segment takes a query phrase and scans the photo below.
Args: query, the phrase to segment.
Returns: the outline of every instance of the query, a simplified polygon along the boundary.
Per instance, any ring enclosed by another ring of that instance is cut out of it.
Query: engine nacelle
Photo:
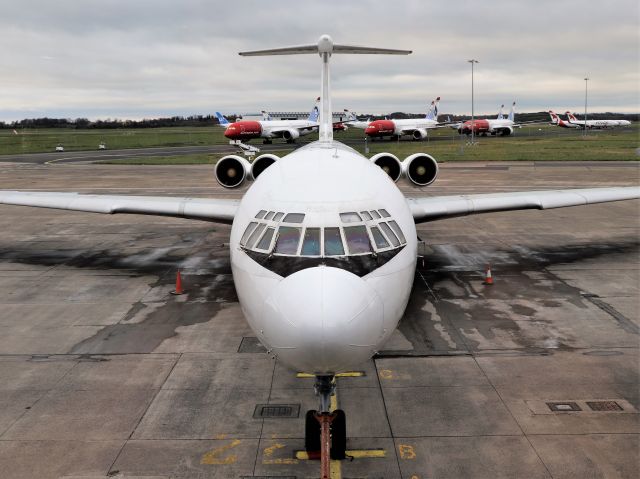
[[[216,163],[215,170],[215,177],[219,184],[227,188],[234,188],[239,186],[248,178],[251,167],[250,163],[245,159],[236,155],[227,155],[222,158]]]
[[[426,129],[417,129],[412,132],[412,138],[417,141],[426,139],[428,134]]]
[[[390,153],[382,152],[384,153],[379,153],[370,158],[370,162],[371,161],[378,166],[383,169],[394,182],[397,182],[400,178],[402,174],[402,165],[399,159],[394,155]]]
[[[273,154],[267,154],[269,153],[258,156],[252,163],[251,166],[251,179],[256,180],[261,173],[274,163],[279,160],[279,157]]]
[[[405,174],[410,181],[419,186],[426,186],[434,182],[438,173],[438,165],[435,159],[430,155],[423,153],[416,153],[406,158],[402,164],[403,170]]]
[[[282,135],[284,139],[288,142],[292,142],[296,140],[296,139],[300,137],[300,132],[296,129],[288,129],[283,131]]]
[[[500,135],[503,136],[507,136],[512,134],[513,132],[513,128],[509,126],[509,127],[502,128],[500,131]]]

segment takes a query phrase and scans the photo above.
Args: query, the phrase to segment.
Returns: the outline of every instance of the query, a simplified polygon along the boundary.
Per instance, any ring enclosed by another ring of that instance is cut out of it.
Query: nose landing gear
[[[330,479],[330,460],[345,460],[346,442],[346,417],[344,411],[337,409],[331,412],[331,398],[335,390],[335,376],[316,376],[315,391],[320,398],[320,409],[307,411],[305,419],[305,448],[310,459],[321,459],[321,478]]]

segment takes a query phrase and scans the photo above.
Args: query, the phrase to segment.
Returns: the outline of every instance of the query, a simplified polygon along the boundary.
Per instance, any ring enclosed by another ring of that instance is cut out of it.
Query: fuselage
[[[315,121],[301,120],[264,120],[260,121],[254,120],[242,120],[230,124],[225,130],[224,136],[232,140],[239,140],[257,138],[271,138],[282,137],[285,131],[293,131],[298,132],[293,134],[294,137],[305,135],[317,130],[319,124]]]
[[[280,159],[263,172],[243,197],[232,226],[230,243],[233,276],[243,313],[258,338],[270,352],[293,369],[316,374],[331,374],[352,369],[375,354],[394,331],[406,307],[414,277],[417,244],[414,220],[404,196],[384,171],[354,150],[337,141],[313,142]]]
[[[514,121],[507,119],[479,119],[475,120],[469,120],[464,122],[459,129],[459,132],[463,134],[469,134],[473,131],[474,134],[484,134],[488,133],[493,134],[500,133],[505,134],[509,134],[513,131]]]
[[[428,129],[437,128],[438,122],[434,120],[423,118],[421,119],[409,119],[387,120],[376,120],[369,123],[368,124],[365,129],[365,134],[370,137],[398,136],[409,135],[416,131],[422,132]]]
[[[629,126],[631,123],[627,120],[586,120],[586,127],[589,128],[601,129],[608,128],[624,126]],[[570,124],[583,128],[585,127],[585,120],[570,120]]]

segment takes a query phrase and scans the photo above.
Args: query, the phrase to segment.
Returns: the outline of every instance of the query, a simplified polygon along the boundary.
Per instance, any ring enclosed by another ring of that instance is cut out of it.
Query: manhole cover
[[[575,402],[546,402],[547,405],[551,411],[558,412],[563,412],[582,411],[579,405]]]
[[[300,404],[258,404],[255,409],[253,417],[256,418],[299,418]]]
[[[256,337],[243,337],[243,338],[238,349],[238,353],[266,353],[266,348],[260,343]]]
[[[592,411],[621,411],[624,409],[615,401],[587,401],[586,403]]]

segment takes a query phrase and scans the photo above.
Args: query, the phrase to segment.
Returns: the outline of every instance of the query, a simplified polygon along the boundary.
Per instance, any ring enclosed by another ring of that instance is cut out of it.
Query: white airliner
[[[551,124],[561,127],[566,128],[580,128],[580,126],[561,119],[560,116],[550,109],[549,112],[551,119]]]
[[[566,114],[568,119],[568,123],[576,127],[584,129],[586,123],[586,128],[591,129],[604,129],[608,128],[626,126],[630,126],[631,122],[627,120],[609,120],[605,119],[601,120],[583,120],[578,120],[571,112],[567,111]]]
[[[537,191],[406,198],[390,177],[396,166],[414,185],[425,186],[435,181],[439,169],[433,157],[418,152],[401,161],[391,154],[377,155],[370,160],[333,138],[329,76],[329,61],[332,54],[410,54],[406,51],[333,44],[330,36],[322,35],[317,44],[241,53],[245,56],[307,54],[320,54],[322,71],[319,139],[281,158],[263,154],[251,164],[235,154],[220,159],[214,172],[221,185],[230,188],[239,186],[246,180],[256,180],[240,200],[79,194],[75,193],[0,191],[0,203],[111,214],[122,213],[170,216],[231,224],[230,253],[232,272],[242,311],[252,330],[271,355],[294,370],[315,374],[321,413],[328,414],[334,374],[355,369],[383,348],[405,311],[414,279],[417,254],[416,224],[465,215],[514,210],[555,208],[640,198],[640,187],[619,187],[550,191]],[[307,420],[306,445],[317,446],[317,428]],[[332,440],[345,440],[336,431]]]
[[[263,142],[267,144],[271,143],[274,138],[282,138],[288,143],[292,143],[300,137],[311,133],[318,130],[318,106],[319,98],[314,106],[306,120],[273,120],[267,112],[263,111],[263,120],[259,121],[255,120],[241,120],[231,123],[219,112],[215,112],[216,117],[218,118],[219,124],[225,128],[224,136],[232,140],[248,140],[254,138],[263,138]]]
[[[437,97],[436,100],[432,101],[429,109],[424,118],[413,119],[377,120],[370,122],[365,129],[365,134],[372,138],[381,138],[387,136],[394,138],[409,135],[415,140],[421,140],[427,137],[427,130],[442,126],[437,122],[440,97]]]
[[[487,134],[496,135],[507,136],[513,133],[513,128],[519,126],[514,122],[515,110],[515,102],[513,102],[509,115],[504,119],[503,111],[504,105],[501,105],[498,115],[496,119],[476,119],[466,121],[460,125],[453,126],[458,129],[458,133],[469,135],[473,132],[476,135],[481,135],[486,136]]]

